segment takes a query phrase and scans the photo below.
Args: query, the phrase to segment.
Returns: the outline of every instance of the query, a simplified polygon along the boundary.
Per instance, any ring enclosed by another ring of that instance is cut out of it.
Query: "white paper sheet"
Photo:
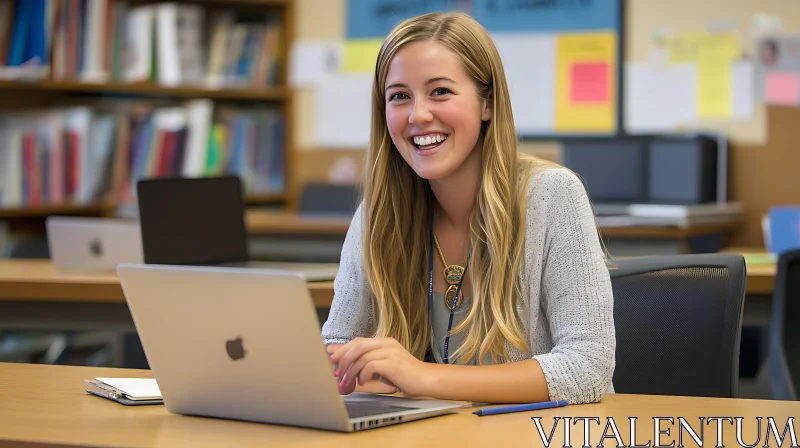
[[[342,47],[340,43],[327,41],[300,40],[293,44],[290,51],[289,72],[290,84],[294,87],[316,87],[326,76],[338,73],[341,65],[342,53]]]
[[[123,391],[134,399],[144,399],[161,398],[161,393],[159,388],[155,379],[141,378],[94,378],[116,389]]]
[[[508,84],[517,132],[521,135],[548,133],[552,132],[555,125],[556,65],[556,41],[553,35],[518,34],[499,34],[492,36],[502,60]]]
[[[629,133],[641,133],[673,131],[682,126],[689,126],[697,122],[696,92],[697,86],[697,73],[695,65],[690,63],[658,66],[640,62],[626,63],[625,96],[625,127]]]
[[[315,138],[316,147],[328,148],[367,149],[371,128],[371,98],[373,73],[352,73],[326,76],[319,84],[314,94],[315,100],[314,112]]]
[[[732,72],[732,101],[733,117],[738,120],[748,120],[753,117],[755,104],[755,68],[753,63],[748,61],[738,61],[733,63],[731,68]]]

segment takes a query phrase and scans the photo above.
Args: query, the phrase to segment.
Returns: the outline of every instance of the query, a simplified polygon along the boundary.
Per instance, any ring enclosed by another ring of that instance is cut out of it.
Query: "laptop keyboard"
[[[356,418],[374,415],[413,410],[417,408],[385,405],[371,403],[353,402],[346,402],[346,407],[350,418]]]

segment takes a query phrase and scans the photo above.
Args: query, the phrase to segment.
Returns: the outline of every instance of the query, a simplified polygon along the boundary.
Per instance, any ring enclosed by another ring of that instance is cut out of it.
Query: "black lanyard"
[[[449,340],[454,316],[454,312],[459,300],[461,288],[463,281],[466,276],[467,266],[465,266],[463,273],[457,287],[453,302],[450,308],[450,313],[447,331],[444,346],[443,360],[444,364],[449,364]],[[429,290],[428,294],[429,316],[429,320],[433,333],[433,277],[434,267],[433,258],[434,246],[433,233],[431,230],[429,254]],[[436,343],[435,334],[433,334],[434,344]]]

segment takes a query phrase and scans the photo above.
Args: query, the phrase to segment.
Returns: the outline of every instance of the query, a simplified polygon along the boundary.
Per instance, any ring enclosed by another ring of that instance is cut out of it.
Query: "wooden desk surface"
[[[327,217],[305,216],[290,212],[249,209],[246,214],[246,224],[249,232],[256,234],[283,234],[345,236],[351,221],[351,217]],[[626,238],[683,239],[714,234],[724,233],[734,228],[739,222],[733,221],[713,224],[696,225],[689,227],[667,227],[645,226],[623,227],[602,227],[602,234],[607,237]]]
[[[747,293],[754,294],[764,294],[771,295],[774,290],[777,267],[776,263],[760,263],[756,264],[750,263],[746,266],[747,272]],[[733,253],[745,255],[761,255],[765,253],[765,249],[761,248],[746,248],[732,247],[721,251],[724,253]]]
[[[0,300],[61,301],[94,302],[124,302],[125,300],[116,272],[98,273],[67,272],[56,269],[49,260],[34,260],[0,259]],[[316,307],[330,307],[333,295],[333,282],[308,282],[309,289]]]
[[[115,272],[104,273],[76,273],[59,271],[47,260],[20,260],[0,259],[0,300],[63,301],[98,302],[124,302],[124,297]],[[774,264],[753,265],[747,267],[747,292],[753,294],[772,294],[775,282],[776,268]],[[325,282],[308,282],[309,289],[316,307],[329,307],[333,298],[333,281]]]
[[[351,221],[351,217],[327,217],[305,216],[290,212],[280,211],[268,211],[253,209],[246,211],[245,219],[248,232],[256,234],[294,234],[340,236],[346,235]]]
[[[671,428],[670,436],[662,435],[661,442],[666,445],[677,439],[679,428],[677,418],[682,417],[700,434],[699,417],[743,417],[744,441],[750,444],[755,439],[756,417],[763,417],[761,447],[768,417],[773,417],[780,432],[789,418],[800,414],[800,403],[756,400],[610,394],[599,403],[537,411],[482,417],[472,415],[473,408],[464,408],[458,413],[351,434],[265,424],[169,414],[164,405],[128,407],[85,393],[82,380],[96,377],[151,377],[150,371],[18,364],[0,364],[0,394],[3,404],[0,408],[0,446],[109,446],[247,446],[258,444],[273,446],[398,446],[407,447],[430,446],[543,446],[531,416],[542,416],[541,423],[547,434],[554,423],[554,417],[597,417],[599,422],[590,422],[590,444],[596,447],[611,416],[626,447],[631,444],[629,417],[638,417],[636,442],[643,444],[654,440],[654,417],[673,417],[674,423],[662,422],[661,429]],[[573,422],[570,437],[572,446],[583,446],[583,422]],[[703,433],[704,446],[716,446],[716,423],[709,422]],[[735,426],[723,423],[724,446],[737,446]],[[564,446],[563,419],[554,434],[553,446]],[[697,446],[684,429],[686,446]],[[612,437],[604,442],[606,447],[617,446]]]

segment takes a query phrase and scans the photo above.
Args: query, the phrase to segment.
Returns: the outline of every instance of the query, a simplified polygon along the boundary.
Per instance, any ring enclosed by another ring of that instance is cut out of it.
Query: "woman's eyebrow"
[[[447,77],[441,76],[437,77],[431,78],[430,79],[426,81],[426,85],[428,85],[435,82],[442,81],[447,81],[456,84],[456,82],[452,79]]]
[[[438,76],[440,77],[436,77],[428,79],[425,84],[428,85],[440,81],[447,81],[452,83],[457,84],[453,79],[442,76]],[[387,86],[385,90],[388,90],[394,88],[407,88],[407,85],[400,83],[395,83]]]

